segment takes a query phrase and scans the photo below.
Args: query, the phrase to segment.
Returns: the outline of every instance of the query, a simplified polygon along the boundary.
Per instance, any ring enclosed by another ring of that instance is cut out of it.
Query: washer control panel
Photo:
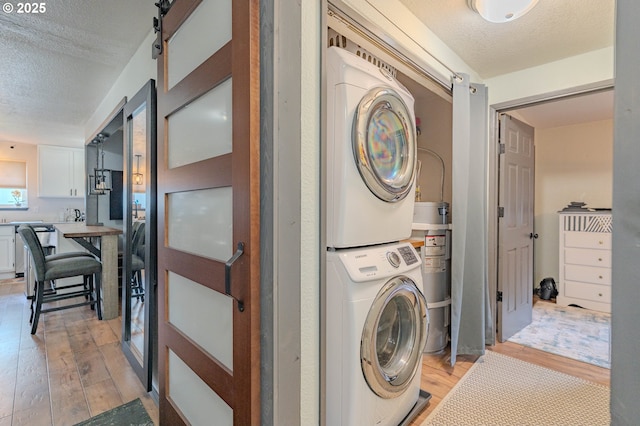
[[[394,243],[384,245],[350,249],[343,249],[335,251],[350,277],[355,282],[361,282],[388,277],[407,272],[420,267],[421,261],[416,251],[410,243]]]

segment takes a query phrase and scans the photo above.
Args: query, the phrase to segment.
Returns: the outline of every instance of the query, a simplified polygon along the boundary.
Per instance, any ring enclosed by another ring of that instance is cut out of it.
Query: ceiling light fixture
[[[495,23],[502,23],[512,21],[522,16],[531,10],[538,2],[538,0],[467,0],[468,6],[473,10],[480,14],[487,21]]]
[[[111,170],[104,167],[104,143],[109,136],[104,133],[100,133],[90,142],[96,146],[96,166],[94,169],[94,175],[88,175],[89,183],[88,187],[89,189],[89,195],[102,195],[107,193],[112,190]]]
[[[143,175],[140,171],[140,160],[141,154],[134,154],[137,159],[137,165],[136,170],[137,171],[132,174],[133,182],[136,185],[142,185],[143,183]]]

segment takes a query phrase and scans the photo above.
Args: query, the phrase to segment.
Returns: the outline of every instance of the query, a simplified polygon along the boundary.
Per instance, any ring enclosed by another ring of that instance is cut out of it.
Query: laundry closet
[[[367,424],[390,425],[404,424],[420,413],[431,397],[427,389],[421,389],[422,354],[426,351],[442,351],[447,345],[448,310],[443,309],[448,296],[446,264],[451,260],[447,254],[450,231],[448,207],[451,203],[452,113],[451,94],[391,48],[365,31],[353,32],[353,22],[330,12],[326,57],[327,134],[325,183],[326,191],[326,278],[324,323],[325,337],[326,424]],[[424,226],[414,227],[415,207],[426,203],[440,207],[434,225],[438,238]],[[438,310],[424,296],[433,292],[425,288],[425,275],[430,286],[433,272],[442,272]],[[425,241],[437,241],[441,246],[442,266],[434,270],[433,250],[425,247]],[[429,333],[439,336],[436,344],[428,345]]]

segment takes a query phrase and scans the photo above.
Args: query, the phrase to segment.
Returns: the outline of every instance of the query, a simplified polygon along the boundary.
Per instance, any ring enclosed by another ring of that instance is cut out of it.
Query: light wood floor
[[[28,324],[29,304],[23,294],[24,283],[0,281],[0,426],[20,425],[39,426],[61,426],[72,425],[139,397],[145,406],[155,424],[158,424],[158,409],[154,401],[144,390],[120,349],[121,320],[98,321],[93,312],[87,307],[43,314],[36,336],[31,336]],[[450,356],[446,350],[439,354],[423,356],[422,387],[433,395],[426,409],[410,424],[417,426],[426,418],[476,361],[476,356],[459,356],[455,367],[449,366]],[[507,342],[489,348],[494,351],[591,381],[609,386],[610,370]]]
[[[0,426],[20,425],[39,426],[60,426],[73,425],[137,398],[141,399],[154,423],[158,425],[158,409],[153,399],[145,391],[120,349],[121,322],[119,318],[107,321],[98,321],[94,311],[86,307],[42,314],[36,335],[30,335],[29,316],[29,304],[24,295],[24,282],[0,282]]]

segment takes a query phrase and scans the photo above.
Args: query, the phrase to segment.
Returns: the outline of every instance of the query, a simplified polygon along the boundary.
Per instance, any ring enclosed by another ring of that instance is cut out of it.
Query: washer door
[[[417,152],[414,120],[406,105],[398,93],[390,88],[373,88],[361,100],[355,112],[352,139],[355,160],[358,170],[365,183],[372,193],[380,199],[387,202],[396,202],[405,198],[410,191],[414,179]]]
[[[428,313],[424,297],[412,279],[405,276],[398,276],[387,282],[378,294],[366,318],[361,341],[361,365],[366,382],[374,393],[383,398],[393,398],[399,396],[411,383],[422,360],[422,354],[426,343],[428,322]]]

